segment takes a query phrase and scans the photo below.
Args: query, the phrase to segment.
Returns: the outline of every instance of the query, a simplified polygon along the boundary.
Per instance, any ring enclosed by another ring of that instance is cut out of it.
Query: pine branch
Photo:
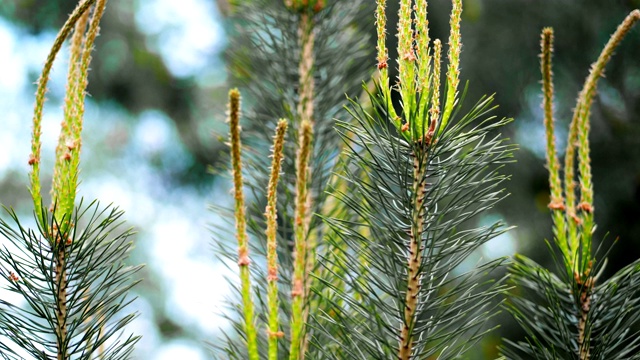
[[[37,229],[25,228],[12,210],[7,210],[12,221],[0,220],[0,232],[11,244],[0,249],[0,275],[10,279],[9,290],[19,295],[29,305],[23,308],[6,302],[7,309],[0,317],[0,333],[14,346],[1,344],[6,359],[19,358],[14,349],[20,348],[37,359],[94,359],[97,355],[104,359],[123,359],[129,356],[138,338],[131,335],[121,340],[124,327],[136,317],[136,313],[120,315],[131,301],[128,292],[135,283],[131,278],[141,267],[126,267],[125,262],[132,245],[128,240],[130,229],[111,236],[111,231],[117,231],[122,212],[110,207],[101,210],[96,202],[85,208],[82,203],[74,210],[77,191],[85,93],[93,43],[97,35],[106,0],[85,0],[78,5],[57,36],[39,79],[34,108],[30,181]],[[43,206],[39,174],[41,142],[41,123],[46,87],[55,56],[70,33],[75,28],[71,44],[71,53],[63,123],[56,152],[52,190],[52,204],[49,211]],[[93,5],[93,14],[89,21],[89,9]]]
[[[125,263],[133,245],[130,240],[131,230],[122,230],[122,211],[111,207],[101,208],[96,202],[85,206],[81,203],[74,213],[73,223],[77,225],[66,232],[60,232],[59,222],[52,214],[36,229],[24,228],[14,211],[7,210],[10,222],[0,219],[0,233],[11,244],[0,249],[0,275],[11,280],[7,289],[22,297],[29,306],[21,307],[7,302],[0,318],[0,333],[14,345],[2,344],[8,354],[17,358],[16,347],[21,348],[36,359],[47,359],[54,358],[92,360],[104,347],[104,359],[127,359],[139,337],[131,335],[122,336],[125,328],[138,314],[121,314],[133,300],[127,293],[138,282],[131,279],[142,267],[129,267]],[[52,234],[59,242],[51,242]]]
[[[381,82],[375,92],[369,95],[373,110],[368,112],[354,100],[349,108],[355,124],[339,122],[340,134],[345,143],[344,153],[348,158],[338,172],[347,184],[343,190],[336,188],[333,196],[356,217],[337,216],[325,219],[333,230],[330,238],[335,254],[323,260],[332,276],[321,283],[332,291],[322,292],[330,306],[324,314],[338,327],[321,329],[335,346],[324,349],[323,358],[357,359],[422,358],[433,356],[444,359],[460,357],[485,333],[481,323],[491,316],[491,302],[501,287],[481,280],[483,275],[500,264],[501,260],[483,265],[470,273],[453,276],[454,269],[476,248],[503,231],[499,223],[487,228],[466,227],[475,216],[487,210],[501,198],[501,190],[496,188],[504,178],[491,166],[509,161],[512,148],[499,138],[487,139],[485,135],[508,122],[489,119],[471,125],[490,110],[491,99],[483,99],[466,115],[446,126],[440,116],[439,74],[441,45],[438,39],[434,40],[433,64],[426,59],[430,51],[427,36],[427,26],[423,19],[417,19],[417,33],[413,33],[411,4],[401,0],[399,30],[400,91],[403,111],[400,118],[392,108],[387,76],[385,0],[379,1],[376,13],[378,29],[378,66]],[[454,5],[452,35],[459,48],[458,24],[461,8]],[[449,81],[456,83],[458,49],[451,49],[454,58]],[[415,8],[416,18],[426,14],[426,2],[418,2]],[[389,128],[389,123],[395,125],[396,133]],[[452,118],[457,114],[450,109]]]
[[[415,184],[413,154],[416,149],[383,127],[391,120],[382,112],[367,113],[353,101],[351,110],[357,124],[340,123],[341,135],[355,140],[345,151],[357,169],[344,168],[344,177],[349,183],[348,192],[334,194],[341,203],[359,215],[358,221],[335,218],[326,219],[345,247],[330,266],[342,268],[337,274],[347,286],[342,288],[327,282],[322,284],[331,288],[340,301],[332,300],[335,306],[326,311],[340,327],[330,338],[338,344],[334,353],[327,354],[327,358],[360,358],[385,359],[398,356],[400,334],[393,322],[404,323],[408,301],[399,301],[393,299],[408,299],[406,278],[413,279],[406,270],[408,260],[415,255],[406,250],[412,242],[411,237],[421,225],[413,223],[410,207],[422,194],[409,190]],[[471,274],[454,277],[451,272],[473,249],[502,232],[497,224],[487,229],[469,228],[458,232],[454,230],[489,207],[501,197],[496,188],[502,178],[496,171],[485,172],[488,164],[508,161],[510,147],[495,139],[483,141],[484,134],[506,123],[487,121],[473,128],[472,123],[489,110],[490,99],[481,102],[466,116],[443,133],[437,144],[427,147],[425,172],[432,175],[421,180],[428,182],[423,204],[424,220],[421,235],[420,261],[415,313],[409,329],[414,342],[412,356],[425,357],[436,354],[448,358],[464,353],[484,331],[476,332],[481,323],[469,320],[479,316],[489,316],[489,299],[497,295],[493,286],[480,281],[480,274],[495,267],[498,263],[487,264]],[[381,109],[385,101],[382,94],[372,96],[373,103]],[[455,157],[463,148],[470,153],[463,158]],[[339,261],[357,257],[365,261]],[[362,179],[358,170],[368,174],[368,178]],[[489,291],[479,291],[486,285]],[[462,345],[460,339],[470,340]]]
[[[563,203],[553,125],[553,88],[551,77],[552,29],[543,29],[541,45],[542,49],[541,69],[542,73],[547,147],[547,163],[551,193],[551,202],[549,206],[553,213],[555,242],[562,255],[560,267],[565,269],[559,277],[524,257],[519,257],[510,270],[513,285],[525,291],[521,294],[512,294],[509,310],[527,333],[527,342],[508,342],[502,353],[511,358],[561,358],[585,360],[590,359],[619,359],[634,358],[631,354],[640,350],[640,344],[632,327],[640,325],[640,316],[634,316],[621,323],[617,317],[630,309],[636,309],[640,300],[640,294],[627,280],[640,276],[640,268],[632,264],[598,287],[597,282],[605,262],[597,262],[597,254],[592,253],[592,239],[595,228],[593,213],[593,189],[588,141],[590,108],[596,89],[597,79],[602,76],[605,66],[623,37],[640,18],[640,11],[634,10],[622,23],[606,45],[591,71],[579,96],[569,131],[565,162],[564,190],[567,204]],[[575,202],[577,197],[574,181],[574,165],[577,149],[578,173],[580,184],[580,203],[576,206]]]

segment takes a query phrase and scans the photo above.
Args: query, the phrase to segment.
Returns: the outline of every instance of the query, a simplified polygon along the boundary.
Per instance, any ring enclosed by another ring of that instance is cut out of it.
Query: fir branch
[[[57,311],[56,334],[58,345],[57,360],[64,360],[68,358],[67,346],[68,342],[68,328],[67,319],[68,315],[67,300],[68,283],[67,272],[67,247],[72,241],[65,236],[70,228],[74,226],[70,219],[75,204],[79,167],[79,159],[81,143],[81,134],[84,111],[84,95],[87,84],[88,69],[93,42],[97,34],[98,25],[102,16],[106,0],[97,0],[94,13],[86,37],[84,33],[88,16],[88,9],[76,25],[71,48],[71,62],[69,70],[67,94],[65,101],[65,117],[60,134],[58,146],[56,150],[56,159],[52,189],[52,201],[51,210],[60,222],[54,226],[48,240],[53,246],[55,254],[55,295]]]
[[[327,336],[341,345],[323,352],[326,358],[371,358],[375,359],[425,357],[453,358],[463,354],[484,333],[479,323],[472,321],[456,327],[457,322],[477,316],[489,316],[489,301],[497,293],[492,285],[476,288],[481,273],[497,266],[498,262],[479,267],[478,272],[451,278],[451,272],[473,249],[500,232],[498,223],[490,228],[456,232],[457,227],[488,208],[500,198],[494,188],[502,179],[496,172],[483,173],[489,164],[507,161],[511,149],[498,138],[485,141],[484,132],[507,123],[486,121],[474,128],[469,124],[489,111],[490,99],[483,99],[454,125],[447,128],[440,121],[439,78],[441,43],[434,40],[434,68],[431,80],[419,74],[432,74],[430,61],[416,59],[416,54],[429,54],[428,42],[420,38],[414,43],[412,2],[401,1],[398,24],[400,81],[399,90],[403,108],[401,120],[393,117],[385,82],[370,98],[374,111],[368,114],[357,102],[352,102],[351,113],[357,125],[342,124],[345,153],[358,170],[347,167],[340,169],[349,186],[349,191],[334,193],[338,200],[356,216],[352,219],[341,217],[327,219],[335,235],[330,240],[338,253],[327,260],[327,270],[333,272],[331,280],[322,283],[336,294],[325,295],[333,307],[329,313],[339,327]],[[385,67],[379,66],[386,53],[384,46],[384,3],[379,0],[378,5],[378,66],[384,79]],[[459,32],[460,6],[453,16],[452,33]],[[420,1],[415,8],[415,16],[426,13],[426,4]],[[426,23],[418,20],[421,32],[426,32]],[[387,128],[388,122],[395,125],[397,134]],[[459,341],[465,335],[470,339],[466,344]],[[467,156],[455,156],[463,148]],[[394,320],[402,324],[392,331]],[[344,285],[333,281],[333,277],[340,278]],[[448,245],[438,241],[455,241]],[[365,180],[357,175],[367,173]],[[456,54],[453,58],[457,72]],[[360,262],[348,261],[356,257]]]
[[[250,360],[258,360],[257,336],[254,321],[254,307],[251,292],[251,283],[249,265],[250,265],[249,250],[246,228],[245,202],[244,198],[242,172],[241,144],[240,133],[240,92],[236,89],[229,91],[228,116],[228,120],[230,127],[231,160],[233,176],[235,207],[236,235],[238,243],[238,259],[237,263],[240,269],[241,289],[243,302],[242,307],[244,315],[245,329],[247,336],[247,346],[248,356]]]

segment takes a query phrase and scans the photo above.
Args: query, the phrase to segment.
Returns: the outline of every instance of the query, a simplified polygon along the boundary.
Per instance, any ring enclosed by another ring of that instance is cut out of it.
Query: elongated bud
[[[461,47],[462,47],[460,31],[460,26],[462,10],[462,0],[452,0],[453,5],[451,14],[450,23],[449,49],[448,56],[449,64],[447,74],[447,83],[446,98],[444,112],[442,119],[441,132],[448,122],[457,99],[460,69],[459,71]]]

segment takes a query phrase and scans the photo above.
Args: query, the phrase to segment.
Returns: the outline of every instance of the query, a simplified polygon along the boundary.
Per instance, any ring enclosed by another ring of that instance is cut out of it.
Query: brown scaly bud
[[[574,280],[579,286],[582,285],[582,279],[580,275],[580,274],[576,271],[573,272]]]
[[[586,202],[581,202],[581,203],[577,205],[577,209],[580,210],[581,210],[587,213],[592,213],[594,210],[593,206],[590,204]]]
[[[267,280],[271,282],[273,281],[277,281],[278,279],[277,272],[277,268],[270,268],[268,269]]]
[[[65,144],[65,145],[69,151],[73,151],[76,147],[76,142],[74,141],[68,140]]]
[[[575,214],[573,213],[571,214],[570,215],[571,219],[573,220],[576,225],[581,225],[582,223],[582,219]]]
[[[14,282],[18,282],[19,281],[19,277],[13,272],[10,272],[9,276],[9,280],[10,280]]]
[[[412,62],[416,60],[416,57],[414,51],[410,50],[412,51],[407,51],[403,56],[403,60],[410,61]]]
[[[378,63],[378,68],[379,70],[386,69],[388,66],[387,59],[381,59]]]
[[[293,298],[304,295],[303,294],[303,282],[300,280],[296,280],[294,283],[293,289],[292,290],[291,295]]]
[[[268,329],[266,330],[268,337],[273,338],[283,338],[285,334],[281,331],[273,332]]]
[[[32,154],[31,153],[28,161],[28,164],[32,166],[33,165],[37,163],[37,161],[36,157]]]
[[[246,247],[241,247],[239,250],[239,256],[238,265],[241,266],[246,266],[250,265],[250,259],[248,255],[248,251]]]
[[[325,0],[317,0],[314,6],[313,7],[314,12],[318,13],[319,12],[325,8],[326,4]]]
[[[562,200],[560,199],[554,199],[548,204],[548,208],[552,210],[559,210],[563,211],[567,209],[566,208]]]

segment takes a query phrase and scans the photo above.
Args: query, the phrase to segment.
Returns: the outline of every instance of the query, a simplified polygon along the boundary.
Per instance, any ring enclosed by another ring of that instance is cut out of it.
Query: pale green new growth
[[[238,243],[238,265],[240,269],[241,292],[242,296],[244,317],[247,340],[248,358],[251,360],[259,360],[257,342],[257,336],[254,321],[254,306],[251,294],[251,284],[249,267],[250,263],[248,241],[246,226],[245,204],[243,188],[240,130],[240,92],[236,89],[229,91],[228,118],[230,129],[231,159],[234,190],[236,235]]]
[[[425,140],[430,129],[433,133],[431,137],[436,136],[435,129],[439,128],[438,135],[442,132],[447,124],[457,100],[457,89],[459,82],[459,59],[461,47],[460,32],[460,24],[462,9],[462,0],[453,0],[450,27],[446,98],[443,111],[440,110],[440,96],[439,75],[433,67],[440,67],[440,59],[431,56],[430,40],[427,17],[427,1],[421,0],[415,2],[408,0],[400,0],[398,30],[398,83],[391,87],[400,93],[402,110],[401,117],[396,113],[391,100],[391,92],[389,88],[388,67],[388,57],[386,45],[386,0],[378,0],[376,12],[378,64],[382,94],[386,103],[385,110],[398,130],[406,139],[414,142]],[[441,47],[441,42],[437,38],[433,44],[435,53],[436,46]]]
[[[509,272],[514,285],[530,294],[513,294],[510,310],[528,335],[526,341],[511,343],[502,352],[510,358],[575,358],[581,360],[603,360],[625,358],[639,350],[636,333],[632,330],[640,321],[638,313],[637,282],[640,275],[637,263],[631,264],[601,284],[597,284],[606,261],[597,261],[596,256],[592,251],[592,241],[595,229],[593,187],[590,160],[589,139],[589,117],[598,79],[603,76],[604,69],[616,48],[635,23],[640,20],[640,10],[633,10],[614,33],[593,65],[578,98],[570,126],[565,154],[564,175],[564,200],[558,157],[555,143],[553,111],[553,90],[551,60],[553,49],[553,29],[543,28],[541,39],[541,64],[544,118],[547,151],[546,160],[549,173],[550,200],[549,207],[552,212],[554,239],[562,256],[560,265],[564,267],[564,272],[558,276],[523,256],[518,256]],[[575,182],[575,166],[576,150],[578,159],[579,201]],[[620,312],[624,307],[624,315]]]
[[[551,65],[553,50],[553,29],[549,28],[545,28],[542,33],[541,40],[541,64],[544,118],[547,151],[546,153],[547,167],[549,171],[549,181],[551,192],[550,202],[548,206],[552,213],[554,226],[553,230],[555,239],[563,255],[566,259],[570,259],[569,249],[566,236],[566,223],[564,215],[566,209],[564,204],[564,200],[562,194],[562,185],[559,172],[560,167],[555,143],[554,128],[553,105],[553,94],[552,69]],[[567,270],[571,270],[571,266],[568,266]]]
[[[292,301],[291,338],[290,360],[304,359],[304,344],[306,316],[305,307],[309,292],[307,285],[308,277],[307,271],[309,267],[308,263],[312,260],[309,254],[316,250],[310,248],[308,243],[309,207],[308,183],[309,179],[309,163],[312,150],[312,141],[313,129],[310,121],[303,121],[300,126],[299,147],[296,170],[296,190],[294,232],[295,239],[294,268],[291,293]]]
[[[88,30],[85,28],[88,17],[88,10],[76,25],[71,47],[71,53],[67,89],[64,108],[64,117],[56,151],[56,158],[54,168],[54,176],[51,193],[52,197],[51,208],[55,207],[55,214],[58,219],[69,218],[74,209],[78,182],[80,155],[82,140],[81,136],[83,125],[85,92],[88,82],[88,73],[94,41],[98,34],[99,26],[106,4],[106,0],[98,0],[92,15]],[[61,226],[69,226],[64,222]]]
[[[597,81],[603,76],[605,67],[616,49],[622,40],[640,18],[640,10],[633,10],[619,26],[609,40],[595,63],[591,65],[591,70],[582,90],[579,95],[571,125],[569,137],[573,137],[571,132],[577,130],[578,160],[580,195],[580,201],[577,205],[576,212],[581,211],[581,239],[579,239],[581,250],[580,256],[582,261],[574,266],[574,270],[583,276],[587,276],[591,266],[591,240],[595,227],[593,215],[594,210],[593,203],[593,188],[590,161],[588,136],[590,127],[589,120],[591,105],[596,92]],[[567,178],[565,184],[565,193],[574,190],[567,185],[573,183],[572,179]],[[573,167],[573,161],[568,154],[564,168]],[[578,246],[572,242],[571,252],[578,253]],[[567,145],[567,154],[570,152],[569,148],[574,147],[575,142]],[[578,124],[573,125],[574,121]]]
[[[284,138],[287,130],[288,124],[285,119],[281,119],[277,124],[272,153],[272,162],[268,188],[267,189],[267,204],[265,212],[267,228],[266,230],[267,242],[267,270],[269,321],[267,332],[269,343],[269,352],[268,356],[269,360],[278,360],[278,338],[284,337],[284,333],[279,329],[278,308],[278,269],[277,246],[277,187],[283,159]]]
[[[44,221],[42,210],[42,200],[40,178],[41,146],[42,116],[49,77],[55,59],[63,44],[78,22],[97,0],[85,0],[78,4],[61,29],[58,34],[51,49],[39,78],[36,93],[36,100],[34,108],[31,154],[28,161],[32,168],[30,175],[30,190],[33,200],[36,214],[39,221]]]
[[[588,142],[590,106],[595,96],[597,81],[604,74],[604,69],[615,49],[634,24],[640,19],[640,11],[636,10],[631,12],[608,41],[596,62],[592,65],[590,73],[578,98],[570,126],[565,154],[565,164],[564,193],[566,202],[562,198],[561,185],[553,125],[553,91],[551,61],[553,33],[549,27],[543,30],[541,44],[542,49],[541,64],[543,83],[543,102],[547,149],[547,163],[551,193],[550,208],[553,212],[554,226],[554,234],[558,245],[564,256],[568,274],[584,281],[588,278],[594,260],[591,253],[592,236],[595,226],[593,218],[593,189]],[[580,202],[576,205],[576,194],[574,169],[575,165],[576,149],[578,153],[578,176],[580,187]]]
[[[452,0],[453,6],[451,14],[450,23],[449,49],[448,56],[449,62],[447,74],[447,88],[446,92],[447,96],[442,121],[441,131],[445,128],[450,118],[451,113],[456,103],[458,97],[459,71],[461,47],[461,43],[460,26],[462,10],[462,0]]]
[[[400,129],[402,125],[401,119],[396,113],[391,98],[391,91],[389,81],[388,60],[389,62],[388,51],[386,45],[386,26],[387,22],[386,13],[386,0],[378,0],[375,16],[376,18],[377,40],[377,65],[380,76],[380,85],[385,101],[385,110],[389,112],[389,116],[393,121],[396,128]]]
[[[0,273],[11,273],[10,290],[21,297],[29,306],[5,302],[0,320],[0,356],[4,359],[18,359],[17,348],[37,359],[88,360],[99,358],[123,359],[129,356],[138,338],[132,336],[119,340],[119,335],[126,325],[136,317],[135,313],[122,316],[118,313],[132,301],[127,296],[128,291],[134,284],[133,275],[141,267],[126,267],[124,262],[133,244],[127,239],[131,232],[127,230],[118,235],[110,235],[118,226],[122,212],[108,208],[100,210],[96,204],[85,207],[75,204],[78,181],[85,95],[93,46],[106,5],[106,0],[84,0],[79,3],[56,37],[38,81],[33,119],[29,179],[37,227],[33,229],[22,226],[13,210],[7,210],[13,225],[0,218],[0,234],[15,247],[13,252],[4,247],[0,251]],[[42,116],[49,77],[56,56],[73,30],[70,48],[70,61],[64,105],[64,115],[56,151],[51,194],[52,202],[48,214],[42,199],[40,179]],[[13,342],[15,346],[7,347],[5,341]],[[88,221],[78,222],[84,216],[88,216]]]
[[[311,274],[315,266],[316,246],[316,234],[309,234],[310,210],[313,200],[309,194],[309,179],[311,175],[309,165],[313,151],[312,135],[313,135],[315,89],[314,70],[315,20],[308,12],[303,11],[300,16],[298,27],[300,54],[298,70],[299,80],[299,99],[297,105],[297,113],[299,121],[298,152],[296,162],[296,191],[294,227],[294,239],[295,245],[292,287],[291,340],[289,356],[290,360],[304,360],[307,346],[307,328],[311,279]],[[319,11],[323,5],[323,1],[316,1],[315,10]]]

